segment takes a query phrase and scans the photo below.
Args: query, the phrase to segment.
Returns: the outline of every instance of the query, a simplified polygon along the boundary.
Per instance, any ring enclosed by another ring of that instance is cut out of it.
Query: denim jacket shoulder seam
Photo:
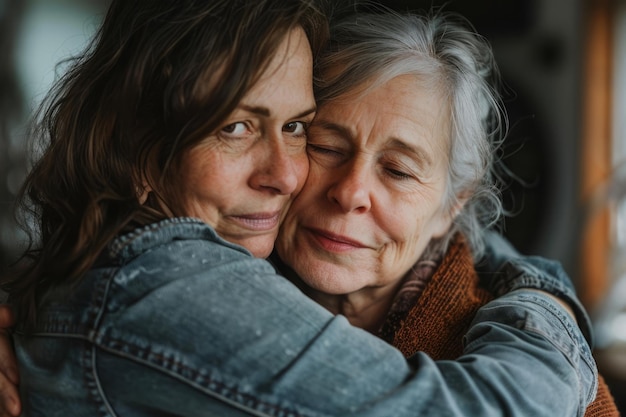
[[[113,268],[105,274],[107,276],[103,276],[96,285],[96,293],[94,296],[93,303],[88,310],[87,327],[91,329],[88,335],[90,339],[98,332],[105,310],[111,283],[116,275],[119,271],[119,268]]]
[[[97,368],[97,346],[92,340],[88,347],[84,350],[83,357],[83,368],[85,371],[85,379],[88,391],[93,401],[101,406],[108,414],[103,415],[107,417],[116,417],[118,416],[110,403],[101,383]],[[88,388],[92,385],[91,389]]]

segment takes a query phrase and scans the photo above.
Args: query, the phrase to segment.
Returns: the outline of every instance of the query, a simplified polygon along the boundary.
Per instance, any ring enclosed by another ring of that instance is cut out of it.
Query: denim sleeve
[[[593,348],[593,332],[590,318],[576,294],[574,285],[559,262],[536,256],[525,256],[521,254],[500,234],[490,230],[486,234],[486,253],[482,260],[476,265],[482,282],[497,297],[517,289],[528,288],[542,290],[566,301],[574,311],[578,324],[589,345]]]
[[[118,302],[108,306],[94,340],[97,345],[98,388],[114,410],[138,409],[146,415],[173,412],[172,407],[179,405],[178,415],[333,416],[582,416],[595,390],[595,365],[588,361],[589,349],[573,321],[550,298],[525,290],[510,292],[484,306],[479,312],[466,338],[465,354],[456,361],[434,361],[420,352],[407,362],[400,352],[365,331],[350,326],[345,318],[332,315],[306,297],[283,278],[267,271],[261,275],[261,260],[250,260],[185,279],[168,282],[123,309]]]
[[[494,300],[479,310],[464,341],[465,345],[464,355],[472,355],[476,353],[491,356],[498,353],[501,348],[497,343],[490,343],[485,335],[491,325],[497,326],[500,321],[511,322],[518,320],[520,329],[543,338],[548,341],[567,358],[571,367],[576,370],[577,383],[572,385],[579,388],[577,395],[570,399],[573,403],[577,402],[579,416],[583,416],[587,407],[593,400],[597,391],[598,377],[597,368],[589,345],[572,317],[559,306],[550,298],[538,292],[521,289],[516,289]],[[552,378],[551,372],[557,372],[558,365],[545,375],[541,367],[527,369],[529,379],[533,373],[536,379]]]

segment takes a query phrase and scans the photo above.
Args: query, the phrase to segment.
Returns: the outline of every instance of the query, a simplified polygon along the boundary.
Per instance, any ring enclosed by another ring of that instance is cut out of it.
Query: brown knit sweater
[[[423,267],[414,268],[414,276],[407,278],[405,287],[417,288],[409,305],[396,302],[381,330],[381,336],[398,348],[407,357],[419,351],[423,351],[436,360],[457,358],[462,352],[462,339],[478,309],[493,298],[491,294],[479,287],[479,280],[474,268],[471,254],[463,239],[459,238],[452,245],[438,267],[433,267],[434,273],[424,274]],[[618,417],[620,414],[608,388],[600,375],[596,400],[588,406],[584,417]]]

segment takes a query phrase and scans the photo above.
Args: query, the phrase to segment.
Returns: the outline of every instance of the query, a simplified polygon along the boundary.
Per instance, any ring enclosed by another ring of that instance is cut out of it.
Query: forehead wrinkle
[[[313,126],[321,128],[327,130],[333,131],[337,133],[341,136],[345,138],[350,138],[354,137],[354,132],[349,127],[341,125],[337,123],[324,120],[320,120],[319,118],[314,121]]]
[[[262,106],[253,106],[242,103],[238,106],[244,110],[251,113],[266,117],[270,117],[271,113],[270,109],[266,107]]]

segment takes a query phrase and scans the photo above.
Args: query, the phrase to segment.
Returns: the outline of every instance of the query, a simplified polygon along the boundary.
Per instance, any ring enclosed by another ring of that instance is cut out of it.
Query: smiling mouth
[[[280,222],[280,211],[270,213],[255,213],[243,215],[235,215],[230,217],[241,225],[248,229],[262,232],[272,230],[278,227]]]
[[[307,229],[317,243],[324,249],[330,252],[336,252],[338,253],[352,251],[358,249],[368,248],[359,242],[349,238],[317,229]]]

